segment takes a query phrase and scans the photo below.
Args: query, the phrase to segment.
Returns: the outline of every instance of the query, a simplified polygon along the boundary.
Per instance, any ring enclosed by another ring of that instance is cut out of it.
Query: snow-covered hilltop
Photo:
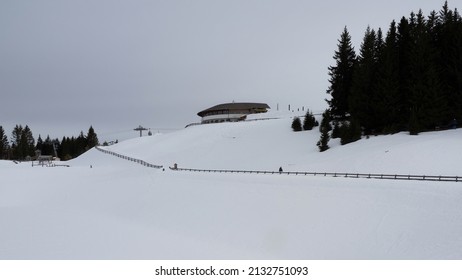
[[[336,141],[331,141],[332,148],[326,152],[320,153],[316,145],[320,135],[317,127],[310,131],[294,132],[290,129],[291,117],[272,114],[258,114],[258,118],[268,118],[268,120],[202,125],[189,127],[183,130],[167,134],[157,134],[151,137],[137,138],[122,142],[106,149],[145,160],[152,163],[171,166],[176,162],[180,167],[213,169],[276,170],[281,166],[286,171],[347,172],[398,174],[453,175],[462,175],[462,156],[462,130],[453,130],[422,133],[418,136],[411,136],[406,132],[390,135],[365,138],[357,142],[342,146]]]
[[[28,164],[0,161],[0,210],[0,259],[334,259],[462,259],[462,182],[435,182],[382,180],[278,175],[191,173],[149,168],[92,149],[78,158],[67,163],[72,167],[32,167]],[[132,139],[104,149],[167,167],[177,163],[179,167],[220,169],[275,170],[282,166],[285,171],[379,172],[384,173],[440,175],[461,175],[462,130],[423,133],[417,137],[404,134],[372,137],[344,146],[335,143],[327,152],[319,153],[316,145],[320,131],[291,132],[291,117],[280,117],[276,119],[194,126],[176,132]]]

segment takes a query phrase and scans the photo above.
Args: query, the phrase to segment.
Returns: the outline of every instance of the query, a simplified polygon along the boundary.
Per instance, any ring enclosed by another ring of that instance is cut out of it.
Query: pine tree
[[[371,127],[369,133],[377,134],[382,132],[384,124],[384,115],[387,114],[384,101],[384,98],[378,88],[379,86],[378,82],[380,78],[379,66],[383,63],[382,59],[385,46],[385,42],[383,38],[383,34],[380,27],[376,33],[376,39],[374,44],[373,73],[372,77],[371,96],[371,120]],[[363,129],[358,119],[353,120]]]
[[[328,143],[330,139],[330,137],[329,133],[332,129],[332,127],[330,123],[331,122],[331,118],[329,110],[325,110],[324,114],[323,112],[320,128],[320,130],[321,134],[320,139],[317,143],[318,149],[319,147],[320,152],[327,151],[325,150],[329,149]]]
[[[341,134],[340,133],[340,128],[339,123],[341,122],[337,121],[334,121],[333,124],[332,132],[331,134],[331,138],[334,139],[340,138]]]
[[[303,126],[303,130],[311,130],[317,125],[316,120],[313,114],[308,109],[304,119]]]
[[[446,1],[440,12],[436,16],[436,22],[434,25],[436,46],[439,51],[437,60],[440,70],[440,80],[443,87],[442,89],[444,94],[449,102],[449,112],[452,118],[462,118],[462,19],[456,8],[453,12],[450,10]]]
[[[292,126],[293,131],[297,132],[302,130],[302,126],[300,118],[296,117],[293,120],[292,124],[291,128]]]
[[[8,159],[9,149],[10,149],[8,139],[2,126],[0,126],[0,159]]]
[[[317,147],[318,146],[320,152],[323,152],[329,149],[330,148],[328,144],[329,140],[329,133],[327,131],[323,130],[323,133],[322,131],[320,139],[317,143]]]
[[[415,27],[411,35],[415,43],[411,52],[410,65],[411,71],[410,80],[411,84],[409,88],[411,108],[411,114],[413,118],[412,122],[419,122],[413,127],[418,127],[419,130],[428,129],[434,129],[449,121],[450,117],[448,113],[448,106],[447,101],[440,88],[442,88],[437,71],[436,57],[435,56],[436,50],[434,49],[422,11],[419,11],[415,18]]]
[[[332,120],[330,112],[327,108],[323,113],[322,116],[322,118],[319,130],[321,132],[324,130],[328,132],[330,132],[332,129],[331,122]]]
[[[351,37],[346,27],[345,27],[338,44],[338,49],[335,53],[334,58],[337,65],[329,67],[329,81],[330,85],[327,91],[327,94],[331,95],[331,99],[327,101],[329,105],[331,113],[333,119],[338,120],[342,120],[346,118],[349,112],[349,106],[348,101],[350,93],[352,82],[353,71],[356,59],[356,55],[351,43]]]
[[[39,134],[36,144],[36,150],[41,150],[39,151],[44,152],[42,151],[43,149],[43,139],[42,139],[40,134]]]
[[[16,125],[13,129],[11,139],[12,147],[11,145],[12,155],[13,159],[22,160],[25,156],[23,153],[23,149],[21,146],[21,139],[23,132],[23,127],[20,125]]]
[[[410,25],[409,20],[404,17],[402,17],[397,29],[398,29],[397,40],[398,49],[399,89],[399,102],[398,100],[399,107],[397,119],[398,118],[400,122],[399,127],[407,127],[410,114],[410,109],[411,105],[409,99],[410,94],[411,78],[410,60],[411,54],[412,49],[414,45],[411,36],[411,30],[412,26]]]
[[[377,128],[378,132],[393,133],[400,131],[400,111],[403,111],[400,97],[399,84],[399,54],[397,33],[395,21],[392,21],[386,37],[384,45],[380,54],[379,63],[377,71],[377,75],[376,94],[378,98],[376,101],[378,104],[376,107],[376,114],[380,116],[381,123],[379,123]]]
[[[420,109],[414,107],[411,109],[411,113],[409,121],[409,131],[410,135],[419,135],[417,134],[423,130],[423,129],[419,120],[418,117],[421,114],[417,111]]]
[[[361,139],[361,128],[358,121],[356,119],[352,118],[352,120],[343,122],[340,128],[340,131],[341,145],[343,145],[354,142]]]
[[[45,155],[54,155],[54,151],[53,142],[48,134],[47,137],[43,143],[42,150],[42,154]]]
[[[87,143],[86,150],[88,150],[98,145],[99,143],[97,135],[94,130],[92,126],[91,125],[88,131],[86,139]]]
[[[83,133],[83,131],[81,131],[79,135],[74,141],[73,145],[75,146],[75,153],[73,154],[73,158],[77,157],[87,151],[86,146],[87,148],[87,142],[86,138]]]
[[[20,147],[22,151],[23,158],[25,158],[29,156],[34,156],[35,154],[35,140],[33,136],[32,132],[28,126],[26,125],[23,130],[22,133],[20,143]]]
[[[402,17],[398,24],[392,22],[384,40],[380,29],[376,32],[368,26],[357,58],[356,59],[346,27],[341,37],[334,58],[337,65],[329,67],[330,85],[327,92],[332,98],[327,101],[333,118],[328,123],[333,123],[335,127],[330,137],[335,138],[344,130],[354,124],[364,130],[364,134],[379,133],[392,133],[407,129],[414,135],[422,131],[447,127],[453,119],[461,121],[462,117],[462,18],[457,9],[451,10],[446,2],[439,13],[432,11],[427,19],[421,12],[411,13],[408,18]]]
[[[370,134],[378,124],[377,117],[375,114],[376,105],[375,88],[375,82],[377,63],[377,37],[375,31],[369,27],[368,27],[366,31],[355,66],[353,78],[353,82],[349,101],[349,105],[351,116],[359,120],[359,122],[366,128],[366,134]]]
[[[12,144],[15,144],[13,145],[18,146],[20,142],[21,137],[23,129],[24,128],[20,125],[16,125],[13,129],[11,139]]]
[[[58,151],[58,156],[60,159],[65,161],[68,160],[72,159],[72,152],[71,141],[69,137],[63,137],[60,145]]]

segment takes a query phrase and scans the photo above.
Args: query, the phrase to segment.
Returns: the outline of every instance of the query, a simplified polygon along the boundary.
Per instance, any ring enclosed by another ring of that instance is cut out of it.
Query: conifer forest
[[[408,131],[412,136],[424,131],[455,128],[462,119],[462,18],[457,9],[451,10],[446,2],[439,12],[434,11],[425,17],[421,10],[417,13],[411,13],[409,17],[402,17],[398,22],[392,21],[386,32],[367,27],[358,54],[354,49],[346,26],[338,41],[338,48],[334,54],[335,65],[329,67],[329,83],[327,103],[329,107],[323,116],[331,120],[320,126],[321,131],[332,131],[330,137],[340,137],[343,144],[358,140],[363,135],[387,134]]]
[[[63,137],[61,141],[58,139],[52,139],[48,136],[43,140],[40,134],[37,139],[37,141],[34,139],[32,131],[28,126],[16,125],[13,130],[11,136],[11,141],[8,140],[8,137],[3,127],[0,125],[0,159],[17,160],[21,161],[26,160],[34,160],[37,155],[37,151],[39,151],[41,155],[48,155],[60,158],[62,160],[68,160],[77,157],[93,147],[99,144],[97,135],[91,125],[86,136],[82,131],[78,137]]]

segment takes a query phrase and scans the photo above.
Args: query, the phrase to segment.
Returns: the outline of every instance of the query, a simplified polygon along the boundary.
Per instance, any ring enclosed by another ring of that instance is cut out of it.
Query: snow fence
[[[202,169],[180,168],[170,167],[171,170],[176,171],[202,172],[211,173],[251,174],[270,174],[289,175],[312,176],[336,177],[355,178],[379,179],[402,180],[434,181],[449,182],[462,182],[462,176],[445,176],[423,175],[410,175],[388,174],[359,173],[350,173],[328,172],[295,172],[273,171],[260,171],[238,170],[216,170]]]
[[[164,167],[161,165],[156,165],[146,162],[143,160],[138,159],[127,156],[111,151],[106,150],[97,146],[94,148],[99,151],[122,159],[134,162],[147,167],[159,169],[161,169]]]

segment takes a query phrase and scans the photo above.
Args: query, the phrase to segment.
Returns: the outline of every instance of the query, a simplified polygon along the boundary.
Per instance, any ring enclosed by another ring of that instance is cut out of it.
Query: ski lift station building
[[[203,124],[208,123],[231,122],[241,121],[246,119],[247,115],[252,114],[261,113],[265,113],[270,108],[267,104],[263,103],[230,103],[220,104],[204,110],[196,114],[202,118],[201,123]]]

